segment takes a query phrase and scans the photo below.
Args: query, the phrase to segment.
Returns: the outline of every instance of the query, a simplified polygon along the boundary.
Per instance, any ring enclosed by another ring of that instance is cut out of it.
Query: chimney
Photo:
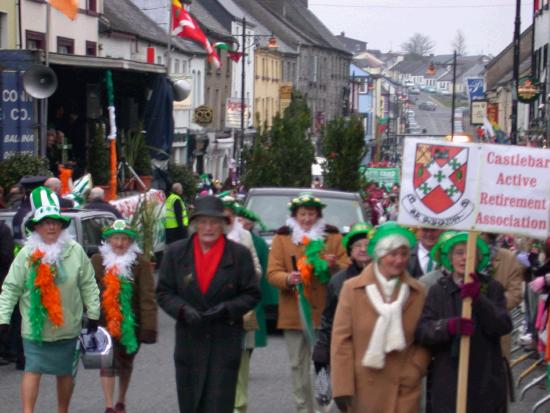
[[[340,35],[341,37],[345,37],[345,33],[343,30]]]

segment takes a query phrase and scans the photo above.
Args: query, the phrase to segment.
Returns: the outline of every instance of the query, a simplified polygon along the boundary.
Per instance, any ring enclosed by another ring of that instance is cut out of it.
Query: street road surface
[[[411,107],[415,112],[417,122],[420,128],[427,130],[426,134],[441,135],[449,135],[451,132],[451,126],[450,122],[451,114],[451,109],[441,104],[437,99],[433,98],[431,93],[422,92],[418,95],[411,95],[412,99],[416,99],[416,105]],[[437,105],[437,109],[433,111],[420,110],[418,106],[424,101],[431,101]]]
[[[153,345],[142,345],[135,362],[135,369],[128,394],[127,409],[128,413],[151,413],[155,412],[178,413],[175,387],[174,370],[172,357],[174,341],[174,321],[159,310],[159,342]],[[249,391],[249,413],[294,413],[290,369],[284,341],[282,335],[270,335],[268,348],[255,349],[252,358]],[[104,406],[98,371],[92,370],[85,370],[80,366],[71,407],[71,413],[100,413],[104,411]],[[21,412],[19,390],[21,372],[16,371],[13,364],[0,367],[0,412]],[[55,380],[52,376],[43,376],[36,411],[38,413],[51,413],[56,411]],[[544,387],[539,387],[528,393],[527,401],[513,404],[510,412],[523,413],[531,412],[532,403],[546,394]],[[533,361],[526,361],[518,367],[525,368]],[[545,372],[541,369],[531,376],[527,380]],[[548,404],[541,412],[550,410]]]

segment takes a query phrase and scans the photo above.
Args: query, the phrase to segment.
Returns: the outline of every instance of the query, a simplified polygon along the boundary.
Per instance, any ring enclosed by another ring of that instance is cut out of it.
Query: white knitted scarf
[[[318,219],[316,223],[312,227],[309,231],[304,231],[295,218],[291,217],[287,219],[286,224],[291,230],[292,242],[296,245],[300,244],[304,236],[311,240],[316,240],[323,239],[325,233],[325,229],[326,225],[323,219]]]
[[[102,258],[102,262],[106,271],[116,266],[117,271],[116,272],[119,276],[131,280],[133,279],[132,266],[137,259],[138,255],[141,251],[136,243],[137,242],[132,242],[127,251],[121,255],[116,254],[109,243],[104,242],[99,248]]]
[[[376,284],[374,283],[365,287],[366,293],[379,316],[375,324],[368,346],[362,361],[363,366],[381,370],[385,364],[385,355],[390,352],[403,350],[406,346],[406,342],[403,329],[402,320],[402,308],[409,295],[409,286],[405,283],[399,283],[399,291],[396,301],[386,304]],[[378,272],[376,263],[373,271]]]

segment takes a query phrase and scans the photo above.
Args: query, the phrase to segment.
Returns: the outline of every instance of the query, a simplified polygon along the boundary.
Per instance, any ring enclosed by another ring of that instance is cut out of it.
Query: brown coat
[[[517,259],[515,254],[511,251],[503,248],[498,248],[493,260],[493,278],[501,284],[504,288],[507,309],[510,311],[521,303],[523,297],[522,288],[524,269]],[[501,338],[502,351],[507,360],[510,360],[511,354],[511,346],[512,342],[511,335],[506,335]]]
[[[406,273],[400,278],[410,286],[410,294],[403,308],[403,326],[407,347],[404,351],[394,351],[386,355],[385,368],[378,370],[362,366],[362,360],[368,346],[378,315],[366,293],[365,287],[370,284],[377,283],[374,273],[374,268],[371,263],[360,275],[345,282],[340,295],[334,321],[331,345],[331,360],[333,396],[353,396],[352,413],[418,413],[420,408],[421,382],[430,360],[430,354],[426,348],[413,343],[416,326],[422,313],[426,293],[423,285]]]
[[[302,329],[296,297],[294,290],[288,287],[286,281],[289,273],[293,271],[292,256],[295,256],[297,260],[304,255],[304,246],[294,244],[287,226],[283,227],[273,239],[268,261],[267,279],[270,284],[279,289],[278,319],[277,328],[297,330]],[[335,267],[331,269],[332,274],[347,267],[350,263],[342,243],[342,238],[335,227],[327,226],[327,235],[325,239],[325,249],[321,254],[333,254],[338,258]],[[314,276],[311,284],[309,300],[312,308],[312,315],[315,328],[319,328],[321,315],[325,306],[326,294],[326,286],[321,284]]]
[[[156,341],[157,331],[157,307],[155,297],[155,282],[153,277],[150,263],[143,256],[139,256],[137,263],[132,267],[134,279],[133,309],[137,326],[136,335],[139,342],[145,341],[149,343]],[[105,269],[102,264],[102,255],[98,253],[92,256],[91,261],[95,271],[97,282],[102,293],[104,288],[102,281]],[[105,325],[103,308],[101,312],[100,324]]]

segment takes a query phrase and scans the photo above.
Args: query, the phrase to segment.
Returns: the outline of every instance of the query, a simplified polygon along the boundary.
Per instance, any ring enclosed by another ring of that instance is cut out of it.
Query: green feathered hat
[[[359,238],[366,238],[370,239],[374,234],[374,229],[372,225],[366,222],[358,222],[353,225],[348,233],[343,237],[342,242],[343,246],[348,250],[348,256],[349,254],[349,248],[353,242],[357,239],[359,235],[363,235]]]
[[[370,240],[368,245],[367,250],[368,255],[374,258],[380,258],[375,256],[376,245],[384,239],[390,236],[395,236],[395,235],[404,237],[408,242],[410,248],[414,248],[416,244],[416,238],[414,234],[408,229],[392,221],[390,221],[376,227],[373,237]]]
[[[237,216],[239,213],[239,211],[242,207],[237,201],[234,197],[230,196],[223,196],[225,197],[221,197],[221,199],[223,203],[224,209],[228,209],[232,210]]]
[[[236,212],[237,216],[247,219],[253,222],[258,223],[262,229],[262,230],[266,230],[267,228],[264,224],[261,219],[255,212],[244,207],[240,207],[238,211]]]
[[[441,234],[438,239],[438,240],[431,250],[430,252],[430,256],[432,260],[439,264],[441,264],[441,249],[444,243],[454,236],[459,232],[451,230],[450,231],[446,231]]]
[[[70,218],[60,215],[59,197],[48,188],[43,186],[39,186],[32,191],[30,195],[31,207],[32,207],[33,217],[28,220],[25,225],[28,230],[34,231],[35,225],[44,219],[48,218],[57,220],[61,222],[64,229],[70,225]]]
[[[137,233],[126,221],[122,219],[118,219],[113,222],[110,226],[103,230],[102,235],[104,239],[106,239],[111,236],[115,234],[124,234],[130,237],[131,239],[136,240],[137,238]]]
[[[303,193],[293,199],[288,203],[288,207],[291,212],[295,210],[300,207],[316,207],[322,209],[326,207],[326,204],[322,203],[321,199],[312,195],[311,193]]]
[[[467,243],[468,236],[468,232],[459,232],[444,242],[441,247],[441,264],[450,271],[454,271],[449,257],[449,253],[456,244],[463,243]],[[476,268],[477,271],[483,271],[489,263],[490,259],[490,251],[489,247],[484,240],[477,236],[476,243],[478,255],[480,256],[478,264]]]

